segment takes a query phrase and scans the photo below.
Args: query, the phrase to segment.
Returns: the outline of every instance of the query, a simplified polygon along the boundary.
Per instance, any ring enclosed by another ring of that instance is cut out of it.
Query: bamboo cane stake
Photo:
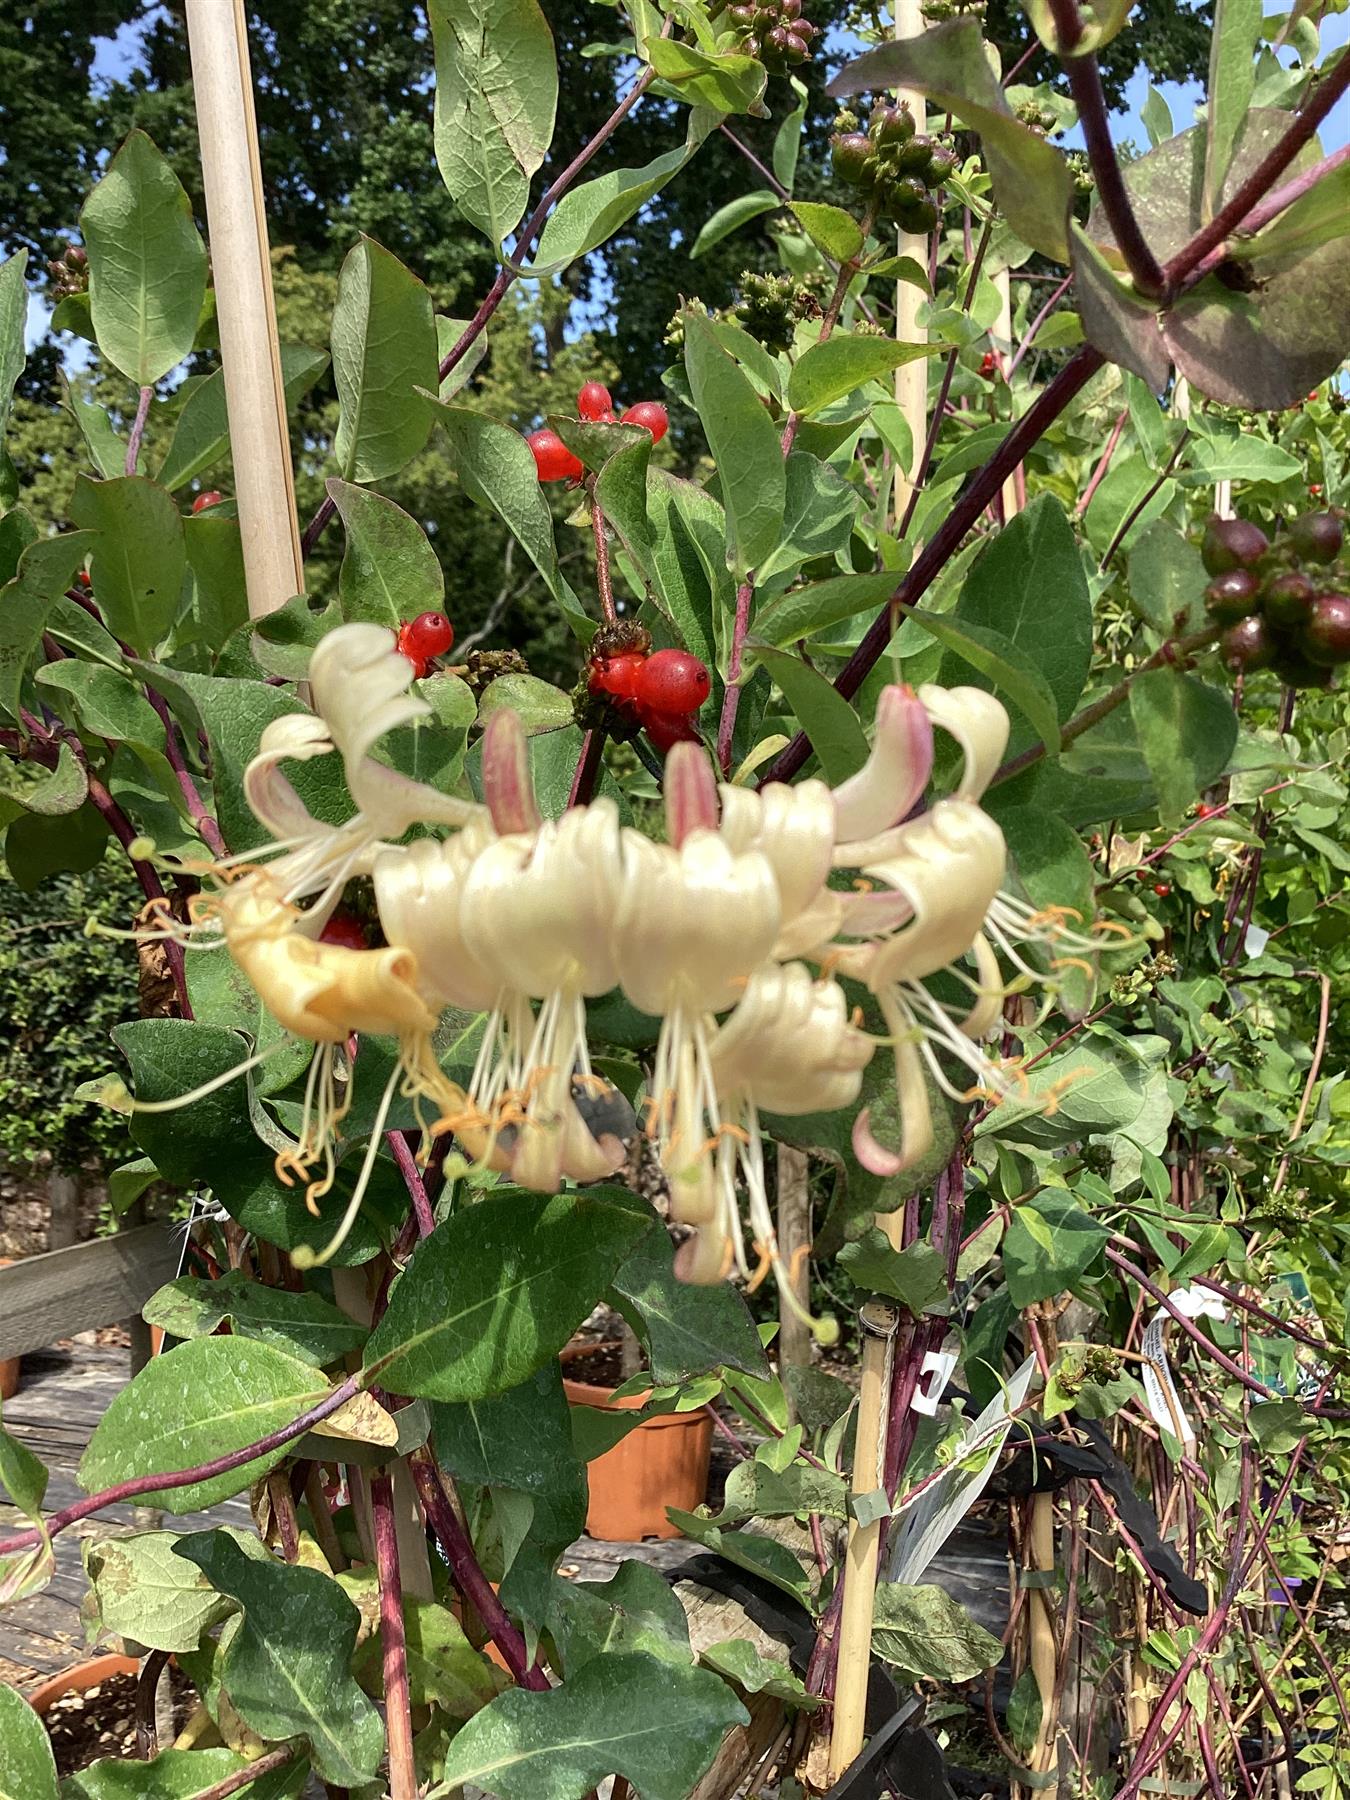
[[[902,518],[912,490],[912,481],[927,435],[928,362],[922,356],[895,370],[895,401],[909,428],[912,444],[909,469],[902,468],[897,459],[894,483],[894,512],[897,520]],[[926,340],[926,331],[919,326],[917,315],[927,296],[913,282],[896,282],[895,329],[896,342],[917,343]],[[919,36],[925,28],[920,0],[894,0],[894,37],[898,40]],[[897,237],[897,253],[913,258],[927,269],[928,237],[900,232]],[[927,130],[926,98],[919,90],[897,89],[897,100],[909,104],[919,134]]]
[[[855,1515],[850,1521],[844,1569],[833,1724],[830,1752],[831,1785],[840,1777],[863,1747],[881,1518],[864,1525]],[[898,1310],[884,1301],[872,1300],[863,1306],[858,1317],[862,1332],[862,1361],[852,1486],[853,1499],[876,1493],[882,1486],[885,1405],[890,1347],[899,1321]]]
[[[186,0],[186,13],[233,464],[250,617],[259,618],[279,608],[303,588],[303,570],[272,287],[270,259],[243,0]]]

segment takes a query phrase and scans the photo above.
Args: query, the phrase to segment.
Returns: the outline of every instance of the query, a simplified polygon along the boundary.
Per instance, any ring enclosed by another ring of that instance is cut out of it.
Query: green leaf
[[[25,549],[37,540],[38,532],[30,514],[22,507],[14,507],[0,517],[0,586],[7,584],[18,571],[20,559]]]
[[[0,792],[5,798],[32,813],[50,817],[60,817],[78,811],[89,792],[89,777],[84,763],[77,759],[69,744],[61,742],[55,767],[33,782],[20,778],[19,766],[8,762],[0,765]]]
[[[534,458],[520,433],[473,410],[433,401],[434,417],[449,439],[452,465],[466,494],[477,504],[494,512],[520,542],[565,613],[577,607],[576,595],[559,572],[552,517],[539,482]]]
[[[136,475],[98,481],[80,473],[69,505],[75,524],[94,534],[91,546],[91,571],[104,619],[114,635],[146,655],[164,638],[178,613],[187,566],[182,519],[169,493],[150,479]]]
[[[422,527],[408,513],[383,496],[333,477],[325,486],[342,519],[346,534],[346,545],[340,572],[338,592],[344,622],[364,620],[395,628],[426,610],[444,609],[444,578],[438,561]]]
[[[222,650],[231,634],[248,622],[247,595],[239,521],[216,509],[209,509],[203,513],[186,517],[183,522],[185,546],[192,583],[192,603],[195,622],[204,642],[212,651]]]
[[[587,469],[597,473],[619,453],[639,447],[644,441],[650,452],[652,437],[639,426],[587,421],[561,414],[550,414],[546,420],[547,426],[557,431],[568,448],[580,459]]]
[[[708,219],[699,232],[689,253],[691,260],[695,260],[748,222],[768,212],[777,210],[782,203],[778,195],[771,190],[759,189],[738,197],[722,206]]]
[[[1184,487],[1208,486],[1222,480],[1247,482],[1265,481],[1278,484],[1301,474],[1303,465],[1288,449],[1224,421],[1216,421],[1196,434],[1189,448],[1192,467],[1177,477]]]
[[[441,378],[439,386],[439,399],[448,400],[466,386],[490,349],[490,334],[485,328],[480,330],[469,348],[447,375]],[[471,321],[437,314],[436,319],[439,362],[443,362],[470,325]]]
[[[710,109],[695,108],[690,117],[686,141],[638,169],[615,169],[573,188],[559,202],[543,231],[533,262],[525,273],[542,278],[573,263],[606,241],[689,161],[718,121],[718,114]]]
[[[95,1430],[79,1466],[79,1482],[90,1493],[130,1479],[151,1474],[176,1473],[243,1448],[290,1424],[321,1399],[328,1385],[312,1365],[266,1345],[247,1340],[209,1337],[190,1342],[153,1360],[112,1401]],[[284,1445],[228,1472],[172,1489],[156,1490],[141,1502],[181,1513],[203,1510],[244,1490],[274,1467],[287,1453]]]
[[[855,1398],[853,1391],[845,1382],[813,1367],[790,1367],[783,1372],[784,1383],[791,1400],[795,1416],[811,1435],[825,1430],[848,1411]]]
[[[1020,1309],[1062,1293],[1091,1265],[1108,1239],[1109,1233],[1075,1205],[1071,1196],[1059,1191],[1046,1189],[1037,1194],[1034,1200],[1015,1207],[1002,1246],[1005,1279],[1014,1305]]]
[[[523,1382],[489,1398],[434,1406],[433,1431],[438,1461],[460,1481],[479,1487],[507,1488],[547,1500],[553,1510],[584,1520],[587,1490],[584,1471],[574,1452],[570,1410],[564,1394],[560,1364],[553,1358]]]
[[[72,813],[53,818],[32,814],[14,820],[7,829],[4,845],[5,861],[14,883],[24,892],[33,892],[49,875],[60,872],[83,873],[97,865],[104,855],[108,833],[106,824],[91,803]]]
[[[1163,393],[1168,381],[1172,357],[1159,329],[1157,304],[1142,300],[1118,273],[1076,220],[1070,222],[1070,250],[1079,314],[1084,335],[1107,358],[1141,378],[1153,393]]]
[[[1008,1730],[1014,1747],[1024,1755],[1028,1755],[1035,1744],[1040,1728],[1043,1711],[1043,1705],[1035,1672],[1028,1667],[1014,1684],[1008,1700],[1006,1714]]]
[[[441,175],[460,212],[498,248],[523,217],[529,194],[529,179],[544,162],[553,133],[559,83],[552,34],[537,0],[428,0],[436,69],[434,147]]]
[[[1073,197],[1072,185],[1062,153],[1014,117],[999,81],[986,56],[980,20],[964,17],[931,26],[919,36],[882,45],[849,63],[828,85],[827,92],[835,97],[890,87],[918,87],[940,108],[948,110],[980,135],[997,202],[1014,234],[1024,243],[1062,263],[1068,261],[1065,228]]]
[[[784,116],[775,135],[772,151],[772,167],[774,175],[783,188],[791,192],[795,183],[803,127],[809,102],[808,91],[796,76],[790,78],[791,87],[798,97],[796,107]]]
[[[857,1289],[895,1299],[916,1318],[930,1311],[939,1313],[946,1310],[947,1284],[944,1257],[930,1245],[917,1243],[898,1251],[880,1228],[872,1226],[857,1240],[843,1246],[836,1259]]]
[[[1252,1404],[1247,1415],[1247,1423],[1262,1451],[1273,1456],[1287,1455],[1309,1431],[1309,1420],[1299,1402],[1293,1398]]]
[[[852,215],[839,206],[804,201],[793,203],[790,208],[814,245],[826,255],[841,264],[859,256],[865,243],[861,228]]]
[[[448,1401],[478,1400],[517,1385],[553,1356],[594,1307],[625,1254],[650,1226],[650,1220],[604,1204],[585,1191],[552,1197],[512,1192],[496,1192],[448,1218],[419,1246],[392,1291],[388,1310],[367,1344],[365,1366],[389,1391]]]
[[[625,1653],[642,1653],[686,1670],[693,1662],[687,1618],[680,1600],[661,1573],[638,1560],[624,1560],[612,1577],[604,1582],[555,1582],[549,1625],[559,1651],[566,1680],[572,1682],[580,1670],[595,1659]]]
[[[53,691],[51,704],[59,705],[58,696],[66,695],[83,729],[111,740],[146,746],[162,746],[165,727],[136,684],[126,674],[103,665],[69,658],[40,668],[35,676],[40,687]]]
[[[692,395],[717,467],[727,519],[727,562],[739,578],[746,576],[776,545],[782,525],[786,491],[786,467],[780,448],[777,428],[748,378],[720,345],[707,319],[695,311],[685,315],[685,362]]]
[[[346,256],[340,270],[331,341],[333,368],[341,409],[333,448],[341,472],[347,480],[370,481],[398,473],[424,447],[430,430],[430,419],[417,398],[418,390],[436,391],[438,382],[437,337],[430,291],[395,257],[365,236]]]
[[[1216,1222],[1203,1226],[1170,1273],[1170,1279],[1174,1286],[1186,1283],[1193,1276],[1207,1272],[1228,1255],[1229,1229],[1226,1225]]]
[[[1135,0],[1083,0],[1076,8],[1080,32],[1071,53],[1074,57],[1091,54],[1112,40],[1124,25]],[[1062,56],[1070,54],[1062,49],[1049,0],[1028,0],[1027,9],[1035,29],[1045,47],[1054,54]]]
[[[250,1766],[247,1758],[226,1747],[201,1750],[166,1749],[148,1762],[131,1759],[100,1759],[63,1781],[60,1800],[190,1800]],[[302,1757],[250,1783],[241,1791],[247,1800],[278,1800],[298,1793],[308,1776],[308,1762]]]
[[[926,343],[898,343],[887,338],[857,337],[838,329],[830,338],[807,349],[796,361],[788,385],[788,401],[793,410],[807,415],[821,410],[869,382],[878,379],[902,365],[933,353],[935,347]]]
[[[1016,705],[1051,758],[1059,751],[1060,729],[1053,691],[1040,669],[1021,652],[1016,644],[999,630],[976,624],[959,615],[945,616],[914,608],[908,613],[949,652],[985,678],[984,683]]]
[[[1208,580],[1198,548],[1168,521],[1156,520],[1136,539],[1128,559],[1127,594],[1136,611],[1160,633],[1167,634],[1192,628],[1201,618],[1204,589]]]
[[[1255,50],[1262,28],[1262,0],[1217,0],[1211,44],[1206,119],[1206,146],[1202,208],[1206,223],[1218,211],[1223,188],[1237,142],[1252,104],[1255,85]]]
[[[1237,741],[1237,721],[1229,694],[1169,666],[1140,675],[1130,689],[1130,709],[1142,750],[1157,791],[1163,821],[1176,820],[1225,769]]]
[[[724,1529],[703,1515],[668,1506],[666,1515],[684,1534],[733,1564],[770,1582],[804,1606],[810,1607],[811,1587],[801,1565],[786,1545],[761,1533]]]
[[[765,1693],[799,1710],[815,1710],[823,1703],[819,1697],[808,1693],[803,1683],[791,1670],[786,1660],[764,1657],[750,1639],[730,1639],[708,1647],[700,1652],[700,1662],[749,1694]]]
[[[403,1605],[409,1698],[414,1707],[436,1705],[455,1721],[470,1719],[507,1684],[507,1677],[470,1643],[457,1619],[447,1606],[404,1594]],[[383,1697],[383,1649],[379,1635],[372,1634],[357,1653],[353,1672],[373,1694]]]
[[[570,695],[537,677],[521,672],[509,672],[492,680],[482,694],[478,709],[478,720],[483,726],[497,711],[510,710],[518,714],[528,736],[557,730],[574,724],[574,708]]]
[[[1304,195],[1261,231],[1242,241],[1242,260],[1253,264],[1310,250],[1345,236],[1350,215],[1350,162],[1343,162],[1324,176]]]
[[[41,640],[51,610],[83,562],[93,540],[90,533],[76,532],[31,541],[20,553],[17,573],[0,592],[0,710],[10,719],[18,723],[24,678]]]
[[[717,660],[717,637],[713,620],[726,618],[734,608],[734,589],[725,561],[727,527],[724,509],[698,485],[658,468],[650,473],[647,496],[651,535],[653,579],[659,604],[678,630],[683,645],[711,666]]]
[[[14,1688],[0,1682],[0,1800],[59,1800],[56,1766],[44,1723]]]
[[[244,1619],[224,1650],[220,1679],[237,1713],[266,1742],[282,1742],[298,1736],[308,1740],[316,1770],[325,1781],[352,1788],[374,1777],[385,1748],[384,1728],[379,1714],[351,1677],[350,1666],[360,1622],[358,1611],[331,1577],[309,1568],[253,1560],[224,1532],[206,1532],[181,1538],[176,1553],[202,1569],[217,1591],[240,1604]]]
[[[0,265],[0,439],[8,423],[14,387],[26,364],[25,338],[28,304],[28,295],[24,277],[27,263],[27,249],[21,249]]]
[[[872,1639],[875,1653],[913,1678],[960,1682],[969,1680],[998,1664],[1004,1654],[1000,1641],[969,1618],[956,1600],[939,1587],[882,1582],[877,1586]]]
[[[659,1227],[646,1232],[620,1266],[611,1283],[621,1309],[647,1344],[653,1382],[658,1386],[672,1386],[724,1365],[755,1375],[767,1375],[768,1363],[745,1301],[729,1283],[696,1287],[677,1281],[674,1274],[674,1248],[666,1231]]]
[[[828,781],[836,786],[862,766],[868,755],[867,741],[856,711],[820,672],[787,652],[753,645],[754,660],[766,668],[787,699],[799,723],[810,740]]]
[[[755,641],[778,648],[813,636],[864,611],[870,612],[891,598],[899,578],[890,570],[876,573],[838,576],[797,588],[771,601],[755,615],[753,631]]]
[[[89,259],[89,301],[93,327],[101,353],[138,387],[151,386],[191,352],[206,287],[207,253],[193,222],[190,199],[172,168],[144,132],[132,130],[85,202],[79,220]]]
[[[952,620],[961,626],[972,626],[1000,633],[1043,678],[1052,693],[1059,722],[1072,715],[1086,680],[1092,655],[1092,608],[1079,550],[1061,502],[1049,493],[1040,495],[995,537],[969,570]],[[947,655],[939,672],[940,682],[972,681],[965,668],[952,667],[957,659]],[[1015,718],[1012,743],[1015,750],[1037,740],[1036,728]],[[972,685],[988,687],[992,683],[977,676]]]
[[[228,1270],[215,1280],[184,1276],[163,1286],[146,1302],[141,1315],[149,1325],[162,1327],[170,1337],[186,1340],[209,1336],[228,1320],[234,1334],[270,1344],[320,1369],[363,1344],[367,1331],[317,1293],[268,1287],[237,1270]]]
[[[857,490],[837,469],[799,448],[787,458],[785,507],[780,542],[756,570],[757,582],[779,582],[790,577],[810,558],[832,555],[838,544],[847,538],[861,505]]]
[[[196,382],[186,396],[156,480],[172,492],[210,469],[228,454],[229,440],[223,370],[218,369]],[[288,343],[279,349],[286,402],[292,406],[323,374],[329,359],[326,352]],[[120,472],[120,468],[110,468],[99,465],[104,475]]]
[[[848,1518],[848,1487],[843,1477],[832,1470],[819,1468],[800,1460],[790,1462],[782,1471],[775,1470],[756,1458],[738,1463],[726,1480],[723,1510],[713,1520],[720,1527],[736,1525],[748,1519],[802,1516],[813,1513],[841,1520]]]
[[[643,48],[648,61],[661,79],[672,88],[677,98],[689,104],[707,107],[723,115],[755,111],[766,86],[766,71],[761,61],[739,52],[709,54],[696,46],[655,35],[645,40]]]
[[[212,1629],[234,1610],[230,1602],[217,1594],[201,1571],[174,1553],[181,1536],[176,1532],[154,1531],[106,1538],[85,1545],[84,1560],[102,1630],[131,1640],[145,1648],[177,1653],[197,1649],[203,1633]]]
[[[1155,148],[1174,135],[1174,124],[1169,106],[1159,91],[1150,84],[1144,103],[1140,110],[1140,118],[1148,136],[1151,148]]]
[[[47,1470],[34,1453],[4,1429],[0,1422],[0,1486],[17,1509],[30,1519],[39,1519],[49,1477]]]
[[[515,1690],[502,1695],[462,1728],[450,1747],[442,1777],[447,1790],[474,1784],[506,1800],[577,1800],[610,1773],[622,1773],[647,1800],[684,1800],[713,1760],[726,1729],[749,1720],[744,1708],[718,1676],[697,1668],[680,1669],[646,1654],[626,1653],[593,1659],[561,1687],[544,1694]]]

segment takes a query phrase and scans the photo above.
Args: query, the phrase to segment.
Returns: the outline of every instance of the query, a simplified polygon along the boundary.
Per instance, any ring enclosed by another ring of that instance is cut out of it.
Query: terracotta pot
[[[68,1694],[82,1693],[118,1675],[136,1675],[140,1666],[138,1660],[126,1656],[108,1653],[74,1665],[52,1677],[27,1696],[29,1703],[39,1715],[44,1715],[56,1701]]]
[[[0,1359],[0,1402],[9,1399],[17,1392],[20,1382],[21,1358],[10,1358]],[[15,1259],[0,1256],[0,1268],[11,1266]]]
[[[674,1538],[683,1535],[666,1516],[667,1505],[688,1511],[698,1506],[706,1497],[713,1423],[707,1407],[683,1413],[662,1414],[645,1420],[616,1445],[588,1465],[589,1499],[586,1525],[588,1536],[603,1542],[636,1542],[645,1537]],[[644,1395],[613,1398],[613,1390],[569,1379],[564,1374],[563,1389],[570,1404],[637,1411],[647,1403]],[[568,1345],[561,1354],[564,1371],[570,1363],[597,1346]]]

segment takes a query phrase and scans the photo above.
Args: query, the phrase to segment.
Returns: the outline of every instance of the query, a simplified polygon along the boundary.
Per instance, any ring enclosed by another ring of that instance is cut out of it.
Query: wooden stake
[[[809,1310],[810,1280],[809,1245],[812,1237],[807,1153],[781,1143],[777,1148],[777,1234],[780,1253],[792,1274],[793,1291],[802,1307]],[[812,1334],[808,1325],[792,1307],[780,1301],[779,1312],[779,1332],[776,1347],[780,1380],[787,1368],[811,1365]],[[795,1408],[789,1399],[790,1416],[795,1420]]]
[[[897,522],[902,518],[912,490],[912,480],[925,443],[927,427],[928,359],[919,357],[895,371],[895,400],[909,427],[912,443],[910,469],[895,466],[894,511]],[[918,325],[917,315],[927,296],[913,283],[896,282],[895,337],[898,342],[915,343],[926,340],[926,331]],[[920,0],[895,0],[894,37],[898,40],[919,36],[925,29]],[[927,270],[929,246],[928,236],[897,233],[897,253],[911,257]],[[921,91],[903,88],[896,90],[897,101],[908,103],[914,117],[917,134],[925,133],[927,120],[925,98]]]
[[[996,347],[1003,359],[1003,365],[1006,371],[1013,352],[1012,335],[1011,283],[1009,270],[1006,266],[997,270],[992,277],[999,297],[1000,307],[993,334]],[[1018,481],[1013,473],[1002,484],[1001,494],[1004,524],[1008,523],[1020,512]]]
[[[303,590],[304,580],[272,287],[270,259],[243,0],[185,0],[232,456],[250,617],[264,617]]]
[[[881,1518],[864,1525],[854,1516],[850,1520],[844,1570],[832,1736],[830,1750],[831,1785],[843,1774],[863,1747]],[[874,1299],[863,1306],[858,1317],[862,1332],[862,1363],[852,1487],[853,1498],[875,1494],[882,1486],[885,1410],[889,1349],[900,1319],[896,1307]]]

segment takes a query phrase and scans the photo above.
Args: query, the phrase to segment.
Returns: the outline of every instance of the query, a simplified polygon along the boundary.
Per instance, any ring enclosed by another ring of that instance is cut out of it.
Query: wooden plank
[[[177,1274],[180,1248],[164,1225],[150,1225],[21,1261],[0,1270],[0,1359],[44,1348],[59,1338],[115,1323],[137,1313],[157,1288]]]

